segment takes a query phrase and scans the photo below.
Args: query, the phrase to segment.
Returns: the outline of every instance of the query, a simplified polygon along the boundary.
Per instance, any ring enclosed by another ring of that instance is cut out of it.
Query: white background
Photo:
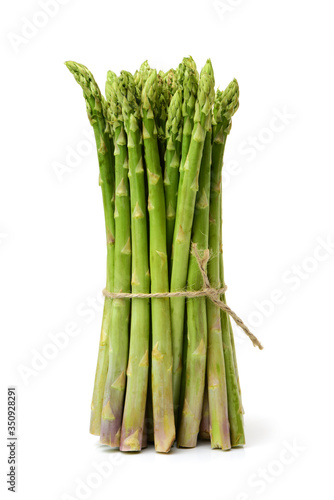
[[[1,165],[0,196],[1,412],[0,429],[1,491],[6,492],[7,453],[6,446],[6,387],[13,384],[18,387],[18,500],[93,498],[205,498],[236,500],[314,498],[331,498],[333,488],[332,477],[333,434],[332,426],[334,229],[333,224],[333,14],[332,1],[244,0],[155,2],[151,1],[63,0],[54,15],[40,16],[40,1],[19,0],[1,3],[2,76],[1,81]],[[167,70],[191,53],[200,69],[211,56],[217,84],[223,88],[236,76],[241,89],[240,109],[234,119],[226,151],[224,171],[224,246],[228,303],[248,324],[266,347],[261,353],[235,328],[245,416],[247,447],[229,452],[212,451],[207,442],[192,450],[174,450],[166,457],[148,449],[139,454],[125,455],[98,447],[98,439],[88,434],[90,407],[101,319],[100,301],[105,277],[104,222],[95,150],[85,136],[90,130],[80,89],[62,62],[71,59],[88,65],[103,89],[107,69],[134,71],[147,58],[151,66]],[[31,368],[36,351],[41,355],[51,340],[49,335],[64,332],[71,322],[76,324],[76,336],[35,374],[21,377],[22,367]],[[75,168],[66,157],[68,152],[86,146],[85,154],[77,156]],[[114,461],[113,470],[91,475],[102,462]],[[60,163],[70,171],[55,175]],[[91,489],[75,489],[87,481]],[[31,28],[31,20],[40,27]]]

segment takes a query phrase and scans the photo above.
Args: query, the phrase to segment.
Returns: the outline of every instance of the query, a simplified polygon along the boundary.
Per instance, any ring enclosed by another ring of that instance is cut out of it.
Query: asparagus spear
[[[236,357],[235,354],[235,349],[232,326],[230,319],[226,312],[221,311],[222,333],[224,353],[228,398],[228,410],[230,426],[230,435],[232,447],[240,446],[245,444],[245,438],[243,416],[243,410]],[[220,253],[220,266],[223,270],[223,253]],[[221,283],[224,284],[224,271],[220,273],[221,279]],[[226,302],[224,293],[221,300]]]
[[[207,345],[207,326],[206,303],[205,297],[187,299],[187,329],[188,343],[186,369],[186,381],[184,401],[178,434],[178,447],[196,447],[202,411],[205,380]],[[208,260],[209,254],[208,246],[209,232],[209,210],[211,163],[211,144],[212,134],[210,130],[206,135],[199,178],[199,190],[197,194],[196,207],[194,218],[192,234],[192,241],[201,257]],[[203,280],[196,257],[192,254],[190,258],[188,273],[188,290],[199,290],[203,288]]]
[[[147,60],[141,64],[140,69],[136,71],[134,75],[135,93],[138,102],[140,103],[142,98],[142,92],[143,88],[151,70]]]
[[[187,159],[184,168],[184,175],[182,184],[179,188],[175,227],[173,239],[173,261],[171,277],[171,292],[179,291],[186,286],[190,246],[191,233],[196,197],[200,167],[206,134],[211,128],[211,110],[214,98],[214,81],[212,65],[209,59],[201,72],[197,99],[195,108],[194,123]],[[175,418],[177,420],[182,369],[182,354],[185,302],[184,297],[174,297],[170,299],[171,307],[173,358],[173,394]]]
[[[220,311],[211,301],[207,299],[208,331],[208,353],[207,368],[209,404],[211,428],[211,448],[220,448],[227,451],[231,446],[229,414],[231,416],[231,409],[228,404],[230,400],[229,393],[232,372],[230,363],[231,357],[227,356],[229,366],[225,369],[225,359],[223,345],[227,340],[228,333],[226,315],[222,317]],[[219,259],[221,223],[221,172],[226,133],[232,115],[238,104],[238,86],[232,81],[232,86],[228,87],[224,93],[217,91],[214,112],[214,117],[216,124],[213,131],[214,137],[212,156],[212,172],[210,202],[210,224],[209,243],[211,258],[208,264],[208,277],[212,287],[217,288],[221,287]],[[221,318],[224,320],[223,332]]]
[[[157,95],[157,71],[152,70],[143,88],[142,99],[143,136],[148,185],[148,205],[150,229],[150,251],[151,289],[152,293],[169,292],[167,251],[166,244],[166,219],[165,200],[163,186],[162,172],[160,164],[156,125],[155,120],[155,111]],[[152,298],[152,388],[155,449],[160,452],[169,452],[175,438],[175,430],[173,408],[172,383],[172,354],[170,308],[168,298]]]
[[[164,170],[164,162],[166,147],[166,129],[167,113],[169,101],[169,95],[167,82],[164,77],[164,73],[160,71],[157,77],[157,99],[156,106],[157,110],[156,117],[156,122],[160,160],[162,171]]]
[[[130,292],[131,260],[130,217],[130,207],[128,177],[128,163],[125,131],[121,107],[117,97],[118,87],[118,79],[113,73],[109,71],[106,86],[106,93],[109,98],[108,118],[109,124],[114,133],[115,179],[115,192],[116,196],[115,213],[115,234],[116,232],[114,275],[114,292]],[[109,363],[104,395],[101,425],[101,443],[116,447],[120,445],[120,435],[125,389],[125,375],[128,358],[129,326],[130,303],[129,299],[113,299],[111,325],[109,332]]]
[[[190,57],[184,58],[178,69],[177,74],[179,83],[183,89],[183,102],[182,106],[183,122],[182,154],[180,169],[180,174],[181,178],[180,187],[181,187],[184,171],[183,170],[187,157],[191,140],[194,124],[195,105],[196,103],[198,88],[198,74],[195,62],[190,55]]]
[[[166,126],[166,132],[167,144],[165,156],[165,165],[164,182],[166,207],[167,245],[167,252],[170,264],[176,211],[179,176],[180,157],[181,155],[182,129],[181,115],[182,99],[182,95],[181,90],[177,90],[172,99],[168,111],[168,116]]]
[[[147,227],[145,185],[142,151],[142,142],[140,112],[135,93],[134,78],[130,73],[122,71],[119,81],[119,94],[128,140],[129,176],[131,199],[132,268],[132,293],[150,293],[150,278],[148,258]],[[132,299],[129,361],[127,371],[127,384],[121,435],[121,451],[139,451],[145,443],[143,437],[148,378],[149,358],[150,308],[148,299]]]
[[[168,98],[168,103],[169,105],[174,94],[179,87],[177,75],[177,72],[173,69],[169,69],[163,76],[164,81],[165,79]]]
[[[219,448],[226,450],[231,447],[228,414],[228,406],[223,347],[220,315],[220,311],[208,298],[207,303],[208,335],[208,349],[207,364],[208,392],[211,428],[211,444],[212,448]],[[214,171],[214,166],[212,166],[212,184],[210,196],[210,227],[209,244],[211,257],[208,266],[208,276],[212,287],[216,288],[220,288],[219,267],[219,229],[221,221],[219,208],[217,206],[217,175]]]
[[[230,427],[230,435],[232,447],[245,444],[245,438],[243,422],[243,414],[239,382],[235,354],[232,328],[229,317],[226,312],[220,311],[221,317],[222,335],[224,354],[228,401],[228,412]],[[214,157],[219,160],[218,170],[221,171],[223,164],[223,156],[227,137],[231,128],[231,119],[238,108],[239,104],[239,89],[237,81],[233,80],[226,89],[219,97],[219,110],[217,110],[214,143],[213,148],[215,152]],[[220,252],[219,254],[220,280],[223,287],[224,281],[223,255],[222,238],[222,227],[220,227]],[[220,208],[220,213],[222,213],[222,204],[221,181],[218,196]],[[223,294],[222,299],[225,303],[225,294]]]
[[[231,346],[232,350],[234,365],[239,393],[241,398],[241,392],[239,378],[237,363],[235,345],[232,327],[230,318],[228,315],[228,319],[230,331]],[[223,285],[224,280],[222,279],[224,275],[223,268],[223,257],[222,232],[221,234],[221,238],[220,251],[221,255],[220,260],[222,264],[221,265],[221,281]],[[231,126],[225,128],[225,130],[229,133]],[[221,197],[221,214],[222,212],[222,195]],[[237,108],[234,110],[234,114],[236,112]],[[225,96],[227,95],[226,93]]]
[[[114,272],[115,225],[114,222],[114,162],[112,152],[112,142],[106,132],[105,108],[103,98],[96,82],[90,71],[84,66],[69,60],[65,64],[83,90],[83,94],[86,102],[86,107],[89,120],[93,128],[97,147],[100,177],[100,184],[102,192],[105,220],[107,247],[107,275],[106,286],[108,290],[113,290]],[[108,332],[111,319],[111,313],[112,303],[109,299],[105,299],[104,306],[101,333],[91,409],[90,432],[95,435],[100,435],[100,429],[103,395],[106,376],[108,368]]]
[[[147,396],[145,416],[145,427],[144,431],[147,435],[147,441],[154,444],[154,435],[153,414],[152,391],[152,385],[151,381],[152,377],[151,370],[151,363],[149,363],[148,376]],[[139,104],[141,101],[143,85],[144,85],[149,74],[150,68],[148,61],[144,61],[141,66],[139,70],[136,71],[134,75],[135,91],[136,97]],[[151,330],[150,333],[149,352],[153,351],[152,350],[152,341]],[[145,186],[146,192],[147,195],[147,186]],[[144,158],[143,161],[144,164]]]
[[[211,444],[212,448],[220,448],[224,450],[231,449],[228,413],[228,405],[224,358],[220,314],[220,310],[209,300],[207,300],[208,340],[207,374],[208,384],[208,393],[211,433]],[[221,219],[220,208],[220,197],[219,199],[221,179],[220,160],[217,148],[213,148],[212,155],[212,170],[210,194],[210,218],[209,245],[211,257],[208,266],[208,277],[212,287],[216,288],[220,287],[219,268],[219,240]],[[215,102],[214,117],[217,121],[217,110],[220,104],[218,90]],[[213,132],[216,141],[216,130],[214,126]]]

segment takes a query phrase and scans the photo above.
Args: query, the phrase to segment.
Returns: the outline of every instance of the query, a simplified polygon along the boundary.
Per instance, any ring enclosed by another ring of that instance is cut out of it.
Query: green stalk
[[[114,292],[130,293],[131,261],[130,214],[130,207],[128,177],[128,163],[126,141],[122,111],[117,98],[118,82],[116,75],[109,71],[106,93],[110,98],[109,103],[108,115],[109,123],[114,133],[115,179],[115,235]],[[111,326],[109,330],[109,363],[104,395],[100,437],[101,443],[117,448],[120,444],[121,427],[126,380],[125,375],[128,359],[129,326],[130,304],[129,299],[114,299],[112,303],[112,309]]]
[[[129,174],[131,206],[132,265],[132,293],[150,293],[150,278],[148,258],[147,227],[145,183],[142,153],[142,138],[141,131],[140,110],[136,100],[133,76],[123,70],[120,77],[119,92],[128,140]],[[149,358],[150,308],[148,299],[132,299],[130,345],[127,373],[127,384],[122,427],[120,450],[125,451],[139,451],[145,443],[143,436],[148,380]]]
[[[221,310],[220,312],[221,316],[222,336],[224,352],[225,368],[228,399],[228,412],[230,427],[230,435],[231,443],[233,447],[245,444],[245,439],[243,419],[243,413],[236,361],[234,346],[233,333],[230,319],[227,313]],[[220,107],[218,115],[216,118],[215,135],[213,148],[218,153],[214,156],[219,159],[218,169],[221,171],[223,164],[223,156],[225,148],[227,136],[231,128],[231,118],[238,108],[239,102],[239,86],[234,79],[220,97]],[[222,227],[220,227],[220,250],[219,254],[220,262],[220,277],[221,285],[224,285],[223,249],[222,242]],[[220,183],[219,198],[220,211],[222,214],[222,204],[221,181]],[[225,294],[220,298],[225,302]]]
[[[202,412],[206,365],[207,343],[207,326],[206,303],[205,296],[197,298],[189,298],[187,302],[187,329],[188,343],[186,369],[186,381],[183,407],[178,434],[178,447],[196,447]],[[192,242],[196,245],[199,255],[208,260],[209,216],[210,183],[211,169],[211,147],[212,133],[207,131],[204,147],[199,179],[199,190],[197,194],[196,206],[192,234]],[[196,257],[192,254],[190,258],[188,273],[188,290],[199,290],[203,288],[203,280]]]
[[[228,397],[228,410],[230,426],[230,435],[232,447],[240,446],[245,444],[245,438],[243,416],[243,411],[237,366],[236,361],[235,350],[232,327],[230,319],[226,312],[221,311],[222,334],[224,353],[225,366]],[[223,254],[220,254],[221,282],[224,286]],[[225,294],[223,294],[221,300],[226,303]]]
[[[163,79],[165,80],[167,87],[166,87],[168,95],[168,105],[169,105],[174,94],[179,87],[179,85],[177,79],[177,73],[174,69],[170,69],[163,75]]]
[[[114,273],[115,228],[114,219],[114,162],[112,152],[112,142],[106,132],[106,124],[104,112],[104,103],[103,98],[96,82],[90,71],[84,66],[69,60],[65,64],[83,90],[89,121],[93,128],[96,142],[98,157],[100,177],[100,184],[102,193],[105,221],[107,248],[107,275],[106,286],[108,290],[113,291]],[[108,367],[108,334],[111,318],[111,312],[112,302],[106,298],[104,305],[103,316],[93,394],[91,408],[90,433],[96,435],[100,435],[100,431],[102,407],[104,388]]]
[[[228,314],[227,316],[229,327],[230,335],[231,349],[233,358],[233,362],[235,374],[235,376],[237,383],[240,400],[242,409],[242,413],[244,413],[241,400],[241,390],[239,378],[238,368],[237,361],[235,344],[232,326],[230,317]],[[224,285],[224,275],[223,254],[222,231],[222,227],[221,230],[220,253],[220,278],[223,287]],[[225,293],[222,297],[222,299],[225,303]],[[221,214],[222,212],[222,195],[221,197]]]
[[[156,118],[156,123],[158,139],[158,144],[161,168],[164,172],[165,164],[166,140],[166,131],[167,113],[169,101],[169,95],[167,82],[164,78],[164,73],[160,72],[157,76],[157,101],[156,105],[157,109]]]
[[[235,432],[235,406],[229,406],[235,396],[231,383],[235,368],[231,364],[231,357],[228,352],[223,346],[227,346],[229,334],[227,316],[221,315],[221,311],[208,299],[207,303],[208,325],[208,356],[207,367],[209,403],[211,430],[211,444],[212,448],[230,449],[231,445],[236,437]],[[224,93],[217,91],[214,112],[214,119],[215,125],[213,129],[212,171],[210,205],[210,224],[209,243],[211,258],[208,264],[208,277],[212,287],[217,288],[221,287],[220,272],[221,221],[221,173],[226,135],[230,127],[230,120],[238,106],[238,86],[234,80],[227,88]],[[224,366],[226,360],[229,366]]]
[[[230,449],[231,445],[230,440],[230,434],[228,414],[228,403],[227,388],[225,374],[225,368],[220,311],[210,300],[207,300],[208,340],[208,351],[207,368],[208,392],[211,433],[211,444],[212,448]],[[216,97],[214,109],[214,122],[213,133],[214,141],[212,151],[212,171],[210,201],[210,220],[209,245],[211,257],[208,266],[208,277],[212,287],[217,288],[221,286],[220,280],[219,259],[221,214],[220,200],[221,182],[221,169],[223,154],[223,147],[217,147],[217,139],[219,136],[218,127],[221,127],[221,122],[217,127],[217,123],[221,109],[221,93],[218,89]]]
[[[184,58],[182,62],[178,67],[177,74],[180,86],[183,88],[183,102],[182,106],[183,124],[182,152],[180,169],[181,183],[182,183],[184,173],[183,169],[186,161],[191,141],[194,124],[195,107],[197,96],[199,79],[196,65],[191,56],[190,57]]]
[[[142,101],[143,135],[148,185],[148,205],[150,229],[150,258],[151,280],[151,293],[169,292],[167,251],[166,244],[166,214],[162,172],[160,164],[157,131],[154,114],[157,96],[157,71],[152,70],[143,88]],[[169,452],[175,438],[175,430],[173,408],[172,381],[172,355],[171,332],[170,307],[168,298],[153,298],[151,303],[152,313],[152,391],[155,447],[158,452]]]
[[[172,250],[173,237],[175,222],[179,176],[179,171],[181,151],[182,135],[181,111],[182,103],[182,95],[181,90],[177,90],[172,99],[168,111],[168,116],[166,126],[166,132],[167,144],[165,158],[164,187],[165,191],[166,211],[167,251],[169,262],[169,272],[171,268],[170,262]]]
[[[173,244],[173,261],[171,277],[171,293],[185,288],[187,280],[191,233],[193,220],[200,168],[206,133],[211,127],[211,110],[214,98],[214,81],[212,65],[209,59],[201,72],[198,94],[195,110],[194,124],[187,160],[184,166],[184,175],[182,184],[179,188]],[[175,418],[177,422],[182,369],[182,352],[184,323],[185,297],[174,297],[170,299],[171,306],[173,361],[173,393]]]
[[[220,315],[220,311],[210,299],[207,299],[208,343],[207,369],[209,408],[210,413],[211,435],[211,447],[226,450],[231,448],[228,412],[228,405],[224,358]],[[220,229],[221,220],[219,195],[220,191],[220,176],[221,174],[216,156],[217,151],[213,147],[212,162],[212,171],[210,201],[210,225],[209,238],[210,258],[208,265],[207,272],[210,283],[213,288],[220,288],[219,265],[219,251]]]
[[[140,69],[136,71],[134,75],[135,95],[138,103],[140,103],[142,98],[142,91],[148,77],[151,70],[147,60],[141,64]]]

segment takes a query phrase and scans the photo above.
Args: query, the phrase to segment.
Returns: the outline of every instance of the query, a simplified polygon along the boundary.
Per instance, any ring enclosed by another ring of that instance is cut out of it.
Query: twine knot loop
[[[203,286],[201,290],[186,290],[174,292],[146,293],[135,293],[111,292],[105,289],[103,291],[104,296],[111,299],[124,298],[132,299],[141,298],[147,299],[152,298],[160,298],[183,297],[193,298],[200,297],[206,297],[210,300],[220,309],[229,315],[244,332],[252,342],[254,346],[262,350],[263,347],[258,339],[250,331],[243,321],[241,319],[225,302],[225,298],[221,299],[221,295],[223,295],[228,288],[225,286],[217,288],[212,288],[206,271],[206,266],[210,256],[209,250],[207,249],[203,252],[203,257],[200,257],[197,249],[197,245],[193,243],[192,246],[192,252],[196,259],[203,281]]]

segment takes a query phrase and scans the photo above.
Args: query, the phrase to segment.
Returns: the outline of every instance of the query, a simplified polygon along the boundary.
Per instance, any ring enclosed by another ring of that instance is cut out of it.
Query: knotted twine
[[[209,298],[218,308],[227,313],[244,332],[252,342],[254,346],[262,350],[263,347],[258,339],[253,335],[245,324],[241,319],[225,302],[221,300],[220,296],[227,290],[227,286],[219,288],[212,288],[207,274],[205,269],[209,256],[209,251],[205,249],[203,258],[201,258],[198,252],[196,244],[192,243],[192,251],[195,257],[203,279],[203,286],[201,290],[187,290],[172,292],[148,293],[133,293],[111,292],[106,289],[102,292],[105,297],[112,299],[122,298],[124,299],[145,298],[143,299],[154,298],[187,297],[190,298],[202,297],[204,296]]]

